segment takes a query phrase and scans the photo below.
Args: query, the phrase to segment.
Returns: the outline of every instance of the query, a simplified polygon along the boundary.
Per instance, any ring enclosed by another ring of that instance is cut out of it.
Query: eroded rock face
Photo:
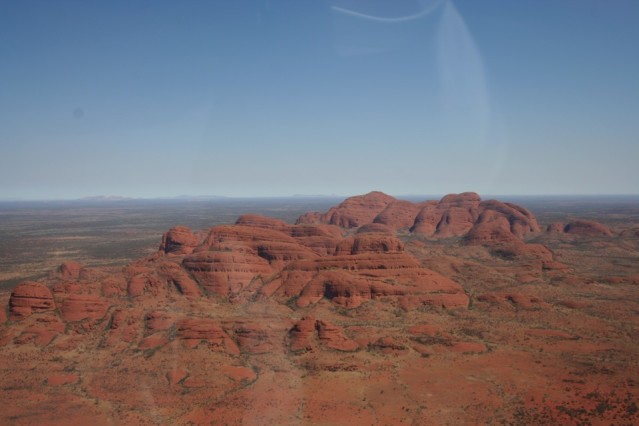
[[[240,352],[236,344],[214,320],[207,318],[191,318],[182,318],[177,323],[177,338],[182,339],[188,347],[192,348],[197,346],[201,341],[205,341],[212,346],[221,350],[238,356]]]
[[[364,195],[350,197],[336,207],[329,209],[329,211],[323,214],[312,213],[301,216],[297,222],[298,224],[307,223],[323,223],[335,225],[345,228],[355,228],[373,222],[376,216],[382,212],[390,204],[398,200],[377,190]]]
[[[27,317],[34,313],[50,311],[56,308],[51,290],[46,285],[36,282],[28,281],[22,283],[15,287],[11,294],[9,303],[10,319],[15,320]]]
[[[206,291],[212,294],[222,296],[237,292],[244,288],[248,287],[256,276],[271,274],[271,269],[267,260],[257,255],[255,251],[250,248],[236,245],[224,245],[215,250],[198,252],[184,258],[183,266],[199,283]]]
[[[359,346],[357,343],[344,335],[343,330],[339,327],[326,321],[318,320],[316,323],[316,327],[319,339],[322,344],[331,349],[348,352],[357,350]]]
[[[412,227],[415,221],[415,218],[421,209],[420,205],[406,201],[400,200],[396,200],[391,203],[373,219],[373,223],[378,224],[382,224],[395,231],[402,230],[407,230]]]
[[[470,229],[466,236],[466,241],[470,244],[512,243],[519,240],[515,234],[511,230],[510,224],[507,218],[492,210],[482,212],[477,223]]]
[[[103,318],[106,314],[109,305],[107,301],[95,295],[79,295],[73,294],[65,298],[60,309],[62,317],[65,321],[80,321],[86,319],[93,319],[95,320]]]
[[[198,238],[192,233],[191,229],[185,226],[177,226],[172,228],[163,235],[161,244],[159,250],[165,253],[178,254],[190,254],[199,243]]]
[[[250,214],[246,214],[239,217],[235,223],[237,225],[247,226],[256,228],[260,228],[273,230],[286,232],[291,226],[285,222],[281,220],[268,217],[260,215]]]
[[[404,244],[397,238],[390,235],[366,233],[367,234],[359,234],[353,237],[347,238],[341,241],[337,247],[335,253],[337,255],[371,253],[385,253],[404,252]]]
[[[289,332],[290,346],[291,351],[296,352],[304,351],[306,352],[313,351],[315,346],[319,345],[326,348],[346,352],[356,351],[359,347],[358,343],[347,337],[341,328],[329,322],[322,320],[317,320],[311,316],[307,316],[298,321]]]
[[[268,325],[245,320],[241,321],[230,321],[222,326],[237,344],[242,353],[256,354],[271,353],[278,345],[278,337]]]
[[[316,303],[325,298],[340,306],[351,308],[357,307],[368,300],[389,297],[419,296],[424,300],[424,304],[452,307],[467,306],[468,299],[460,285],[445,277],[421,266],[411,255],[401,252],[395,253],[370,253],[336,256],[309,261],[300,261],[290,264],[281,276],[280,287],[275,291],[276,295],[286,296],[299,295],[296,303],[298,307],[305,307]],[[433,301],[448,299],[448,295],[457,295],[455,304],[437,303]],[[410,308],[419,306],[419,303],[404,305]],[[428,304],[427,299],[434,302]]]
[[[79,278],[82,267],[78,262],[69,261],[61,264],[58,269],[60,276],[64,279],[74,280]]]
[[[298,321],[289,332],[290,340],[290,347],[292,351],[312,351],[313,345],[311,341],[316,331],[316,319],[311,316],[307,316]]]

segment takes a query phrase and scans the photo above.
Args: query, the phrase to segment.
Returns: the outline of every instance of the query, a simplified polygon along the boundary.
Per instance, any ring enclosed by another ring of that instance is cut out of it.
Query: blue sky
[[[639,2],[632,0],[536,0],[532,1],[420,0],[160,1],[0,0],[0,199],[51,199],[113,194],[138,197],[208,194],[232,196],[284,196],[294,194],[356,194],[378,189],[393,194],[437,194],[472,190],[486,194],[639,194]]]

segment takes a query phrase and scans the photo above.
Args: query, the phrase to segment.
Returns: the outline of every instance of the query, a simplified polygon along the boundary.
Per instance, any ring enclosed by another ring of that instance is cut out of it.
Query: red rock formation
[[[345,336],[340,328],[326,321],[318,320],[316,323],[316,327],[320,343],[328,348],[348,352],[357,350],[360,346],[354,341]]]
[[[65,326],[63,322],[55,315],[48,313],[45,315],[39,316],[32,322],[30,326],[26,327],[18,337],[13,342],[17,344],[34,343],[40,346],[47,346],[55,337],[64,332]]]
[[[148,293],[154,296],[157,296],[165,291],[166,287],[162,285],[159,279],[152,273],[139,273],[134,275],[128,280],[127,291],[128,295],[134,297],[138,297]]]
[[[237,343],[242,353],[258,354],[271,352],[275,349],[276,345],[274,341],[276,338],[270,329],[263,324],[255,323],[248,321],[232,321],[229,325],[225,324],[224,328],[234,339]]]
[[[101,292],[103,296],[108,297],[114,297],[123,296],[127,294],[127,284],[125,280],[120,276],[115,277],[108,277],[104,279],[101,283]]]
[[[350,197],[336,207],[331,208],[328,212],[318,215],[314,213],[304,215],[298,219],[297,223],[324,223],[336,225],[346,228],[354,228],[368,223],[372,223],[376,216],[382,212],[387,206],[393,202],[398,200],[381,192],[375,191],[364,195]]]
[[[160,276],[164,278],[167,282],[172,283],[179,292],[180,293],[186,296],[197,297],[201,296],[202,292],[201,292],[197,282],[189,276],[187,272],[177,264],[173,263],[166,263],[161,265],[160,270]]]
[[[417,234],[426,235],[432,235],[435,233],[437,226],[441,219],[443,213],[436,201],[424,202],[422,208],[417,215],[411,228],[410,231]]]
[[[288,231],[291,226],[285,222],[281,220],[268,217],[260,215],[252,214],[246,214],[241,216],[236,220],[235,224],[237,225],[253,227],[286,232]]]
[[[491,422],[538,424],[636,422],[637,374],[629,367],[636,352],[633,293],[639,280],[630,256],[636,249],[634,239],[615,246],[617,238],[597,244],[574,244],[572,239],[538,236],[532,241],[550,241],[548,247],[523,241],[539,229],[531,213],[515,205],[481,200],[476,194],[466,193],[417,204],[369,194],[346,202],[324,214],[302,216],[297,226],[256,215],[243,215],[235,225],[217,226],[199,234],[177,227],[165,234],[161,251],[122,268],[67,268],[38,283],[22,283],[10,295],[0,293],[0,327],[0,355],[4,355],[0,423],[48,423],[53,405],[60,424],[234,423],[285,424],[301,419],[306,423],[457,424]],[[597,258],[611,248],[630,255],[621,265]],[[606,366],[589,363],[595,353],[606,355]],[[408,228],[422,236],[396,236]],[[423,410],[422,399],[411,396],[428,396],[429,410]],[[464,311],[470,301],[465,291],[473,295],[474,309]],[[570,271],[554,257],[570,264]],[[439,308],[459,310],[443,314]],[[587,258],[578,256],[591,248]]]
[[[43,284],[36,282],[27,281],[22,283],[15,287],[11,294],[9,303],[10,317],[12,320],[16,320],[27,317],[34,313],[49,311],[55,309],[55,303],[51,292],[49,288]]]
[[[304,317],[295,324],[289,333],[290,341],[290,349],[295,352],[302,351],[313,351],[313,345],[311,340],[315,333],[316,329],[316,322],[315,318],[308,316],[309,317]]]
[[[58,271],[62,279],[78,279],[80,275],[80,271],[82,267],[79,263],[71,261],[62,263],[59,267]]]
[[[373,223],[382,224],[394,231],[408,229],[413,233],[439,238],[445,238],[465,236],[477,226],[482,225],[472,233],[471,241],[480,241],[484,243],[520,239],[531,233],[539,232],[539,227],[534,216],[527,210],[519,206],[494,200],[482,201],[477,193],[467,192],[460,194],[449,194],[438,201],[428,201],[417,204],[406,201],[400,201],[381,193],[373,193],[349,198],[337,207],[332,208],[327,213],[304,215],[298,219],[298,223],[332,223],[346,228],[367,226]]]
[[[134,313],[129,312],[126,310],[119,308],[113,311],[111,318],[110,325],[104,344],[106,346],[113,346],[122,342],[130,343],[137,339],[140,330],[139,322]]]
[[[80,321],[86,319],[93,319],[95,320],[103,318],[106,314],[109,305],[107,301],[95,295],[79,295],[73,294],[65,298],[60,309],[62,318],[66,321]]]
[[[399,200],[391,202],[391,203],[373,219],[373,223],[386,225],[389,228],[395,231],[400,230],[407,230],[412,227],[415,221],[415,218],[421,209],[421,206],[407,201]]]
[[[183,340],[188,347],[193,348],[197,346],[201,341],[205,341],[214,347],[219,348],[223,351],[235,355],[240,355],[239,349],[235,343],[214,320],[207,318],[194,318],[193,317],[180,319],[177,324],[177,337]]]
[[[221,368],[221,372],[228,378],[236,382],[250,383],[256,379],[256,373],[251,369],[246,367],[240,366],[236,366],[226,365]]]
[[[577,220],[569,223],[564,227],[564,232],[568,234],[572,234],[582,236],[612,236],[613,234],[611,230],[606,226],[602,224],[595,221],[581,220]]]
[[[395,354],[399,353],[404,352],[408,349],[407,346],[400,342],[396,338],[389,336],[384,336],[386,337],[381,337],[370,345],[370,349],[379,351],[383,354]]]
[[[197,252],[185,257],[183,261],[183,266],[198,282],[205,290],[214,295],[223,296],[239,292],[242,288],[247,288],[254,278],[261,275],[269,275],[272,271],[267,260],[257,255],[255,251],[246,245],[238,244],[228,244],[215,247],[217,250]]]
[[[188,254],[192,253],[195,247],[198,246],[199,242],[198,238],[192,233],[191,229],[185,226],[177,226],[172,228],[163,235],[161,244],[159,250],[165,253],[178,254]]]
[[[176,316],[174,313],[163,311],[151,311],[146,314],[144,318],[145,326],[145,334],[148,335],[161,331],[167,330],[175,324],[176,320]]]
[[[289,332],[290,345],[290,349],[295,352],[306,351],[312,351],[316,341],[326,348],[348,352],[357,350],[360,346],[354,341],[345,336],[340,328],[326,321],[320,320],[307,316],[298,321]]]
[[[557,222],[556,223],[552,223],[547,226],[546,231],[548,233],[563,233],[565,225],[563,223]]]
[[[404,244],[397,238],[393,236],[380,234],[373,234],[368,233],[364,234],[361,234],[342,240],[336,248],[335,255],[371,253],[385,253],[400,252],[404,251]]]
[[[466,236],[466,242],[470,244],[483,244],[506,243],[512,243],[520,240],[511,232],[510,225],[507,218],[492,210],[488,210],[483,212],[480,216],[478,221],[470,230]]]
[[[342,240],[342,232],[339,227],[332,225],[312,225],[312,226],[300,224],[293,226],[288,230],[289,234],[300,244],[316,254],[322,256],[333,254],[337,245]]]
[[[425,303],[438,305],[445,304],[445,300],[455,300],[454,304],[467,306],[468,300],[461,287],[451,280],[420,266],[414,258],[406,253],[366,253],[354,255],[335,256],[309,261],[295,262],[286,267],[299,272],[284,276],[279,294],[288,295],[298,293],[297,306],[303,307],[316,303],[323,298],[331,299],[335,304],[351,308],[373,298],[420,295]],[[316,271],[315,275],[303,274],[303,271],[311,272]],[[452,298],[448,295],[458,295]]]

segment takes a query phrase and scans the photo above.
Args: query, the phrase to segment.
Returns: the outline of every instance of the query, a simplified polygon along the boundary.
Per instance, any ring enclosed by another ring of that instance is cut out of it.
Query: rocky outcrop
[[[34,313],[50,311],[55,309],[54,299],[50,289],[46,285],[36,282],[28,281],[22,283],[15,287],[11,294],[9,302],[10,319],[17,320],[27,317]]]
[[[578,220],[567,223],[564,228],[564,233],[569,234],[592,237],[597,236],[612,236],[613,234],[611,230],[606,226],[600,223],[595,221],[581,220]]]
[[[399,230],[408,230],[412,233],[434,238],[467,237],[468,242],[486,244],[493,242],[520,240],[529,234],[539,232],[539,226],[533,214],[524,208],[510,203],[504,203],[494,200],[482,201],[478,194],[471,192],[447,195],[438,201],[427,201],[420,203],[398,200],[377,191],[363,196],[351,197],[338,206],[322,214],[303,215],[298,219],[298,223],[331,223],[347,228],[360,227],[370,233],[371,225],[385,225],[379,230],[384,233],[389,228],[392,234]]]
[[[340,242],[336,249],[335,254],[336,255],[371,253],[395,253],[404,251],[404,244],[397,238],[390,235],[365,233],[367,234],[359,234],[353,237],[346,238]]]
[[[420,296],[425,300],[433,301],[432,305],[446,305],[450,307],[467,306],[468,299],[460,285],[447,278],[421,266],[411,255],[403,252],[382,254],[376,253],[336,256],[309,261],[298,261],[289,265],[281,277],[280,287],[274,294],[285,296],[299,295],[296,302],[297,306],[302,307],[312,305],[325,298],[340,306],[354,308],[369,300],[388,297],[411,296]],[[446,300],[448,295],[455,295],[456,303],[449,305],[445,303],[436,303],[435,300]],[[418,306],[407,303],[406,307]]]
[[[297,221],[298,224],[308,224],[323,223],[335,225],[345,228],[355,228],[373,222],[376,216],[384,211],[388,205],[398,200],[379,191],[375,191],[364,195],[350,197],[336,207],[329,209],[329,211],[323,214],[312,213],[301,216]]]
[[[295,352],[304,351],[312,351],[313,347],[312,338],[314,337],[316,329],[316,319],[310,316],[301,318],[298,322],[297,321],[289,333],[290,343],[290,349]]]
[[[314,347],[318,344],[325,348],[347,352],[355,351],[360,347],[357,343],[351,339],[345,336],[341,328],[326,321],[321,320],[317,320],[311,316],[307,316],[298,321],[289,332],[289,341],[290,349],[294,352],[307,351],[313,351]]]
[[[78,262],[69,261],[61,264],[58,269],[61,278],[67,280],[76,280],[79,278],[82,267]]]
[[[107,301],[95,295],[81,295],[73,294],[66,297],[63,301],[60,309],[62,318],[66,321],[80,321],[86,319],[91,319],[95,320],[103,318],[106,314],[109,305]]]
[[[123,342],[126,343],[130,343],[137,339],[137,338],[140,333],[140,327],[139,320],[135,314],[124,309],[120,308],[114,310],[112,314],[108,331],[105,337],[104,346],[115,346]]]
[[[470,244],[486,244],[488,245],[496,243],[512,243],[520,240],[511,230],[510,224],[507,218],[494,211],[490,210],[482,213],[479,218],[477,223],[470,229],[465,238],[466,242]]]
[[[284,232],[286,233],[291,226],[287,223],[281,220],[268,217],[260,215],[252,214],[246,214],[241,216],[236,220],[235,225],[246,226],[258,228],[274,230]]]
[[[277,338],[272,331],[267,325],[248,321],[230,321],[229,324],[224,324],[223,327],[228,334],[233,337],[239,348],[242,353],[259,354],[272,352],[277,346]]]
[[[596,221],[584,220],[575,220],[566,224],[558,222],[549,224],[546,229],[546,233],[553,234],[568,234],[576,236],[590,237],[607,236],[612,236],[613,232],[606,226]]]
[[[235,355],[240,355],[239,349],[235,343],[214,320],[207,318],[183,318],[177,322],[177,337],[185,342],[186,347],[195,348],[201,341],[205,341],[208,345],[214,348],[218,348],[223,351]]]
[[[164,292],[166,289],[158,278],[153,272],[145,272],[135,273],[136,269],[132,269],[129,273],[134,274],[128,279],[127,288],[128,296],[137,297],[147,294],[154,296],[157,296]]]
[[[408,201],[396,200],[391,203],[373,219],[373,223],[377,224],[381,224],[386,226],[394,231],[407,230],[412,227],[415,221],[415,218],[421,209],[420,205]]]
[[[25,328],[19,336],[14,339],[14,343],[21,344],[33,343],[40,346],[47,346],[55,337],[64,332],[65,326],[63,322],[55,315],[51,312],[49,312],[36,318]]]
[[[192,233],[191,229],[185,226],[177,226],[172,228],[163,235],[161,244],[159,250],[162,252],[169,254],[190,254],[199,243],[198,238]]]
[[[149,312],[144,316],[145,330],[145,335],[149,335],[161,331],[165,331],[172,327],[175,323],[177,318],[175,313],[170,312],[157,310]]]
[[[198,284],[179,264],[173,263],[166,263],[161,265],[160,270],[160,274],[168,283],[173,284],[179,293],[186,296],[194,297],[198,297],[202,295]]]
[[[255,277],[269,275],[272,271],[267,260],[260,256],[250,247],[240,244],[226,244],[215,247],[211,250],[194,253],[184,258],[182,265],[197,281],[201,287],[211,294],[219,296],[225,296],[237,292],[248,287]]]
[[[318,320],[316,323],[316,329],[320,343],[326,347],[335,350],[348,352],[357,350],[359,346],[356,342],[345,336],[341,328],[323,320]]]

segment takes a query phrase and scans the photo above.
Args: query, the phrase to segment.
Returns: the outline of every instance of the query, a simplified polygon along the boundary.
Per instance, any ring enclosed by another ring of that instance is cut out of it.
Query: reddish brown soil
[[[326,212],[303,215],[295,225],[257,215],[244,215],[233,225],[221,225],[196,233],[181,225],[164,234],[158,253],[121,268],[86,268],[69,261],[43,281],[22,283],[9,295],[0,295],[0,369],[0,424],[480,424],[635,424],[639,422],[639,237],[588,221],[552,226],[544,233],[530,211],[512,204],[482,200],[474,193],[447,196],[438,202],[408,203],[377,192],[350,199]]]

